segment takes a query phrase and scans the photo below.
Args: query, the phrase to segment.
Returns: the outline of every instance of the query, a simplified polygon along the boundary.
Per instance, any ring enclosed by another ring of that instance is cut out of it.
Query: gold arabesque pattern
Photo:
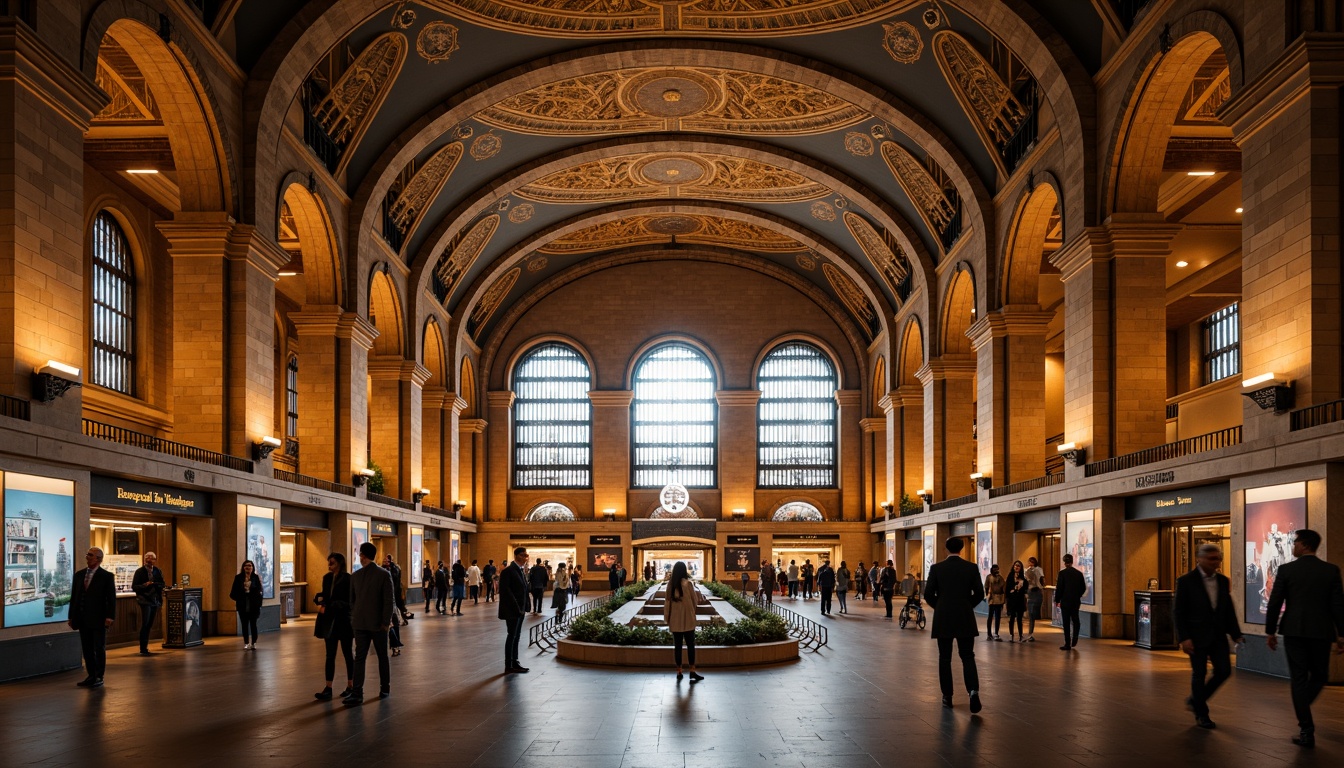
[[[872,335],[876,326],[877,315],[871,303],[855,283],[838,268],[829,263],[824,263],[822,267],[823,273],[835,292],[848,309],[861,321],[861,326]]]
[[[843,216],[846,226],[870,261],[884,277],[893,293],[897,293],[897,288],[905,279],[909,273],[909,266],[902,253],[890,247],[879,232],[865,218],[847,210]]]
[[[956,206],[926,167],[902,146],[894,142],[887,142],[882,145],[881,153],[894,177],[917,207],[922,218],[933,233],[942,233],[956,212]]]
[[[437,196],[462,157],[463,147],[460,142],[454,142],[437,151],[411,178],[389,209],[388,214],[404,234],[409,237],[419,223],[430,204]]]
[[[470,314],[468,322],[468,332],[475,335],[494,313],[518,281],[522,271],[521,267],[515,267],[490,286]]]
[[[617,248],[670,242],[674,236],[677,242],[684,243],[722,246],[760,252],[793,252],[806,249],[804,245],[788,236],[748,222],[714,216],[683,214],[637,215],[595,225],[554,240],[537,250],[553,254],[579,254],[611,250]]]
[[[501,219],[496,213],[482,219],[471,228],[445,256],[441,256],[435,272],[445,287],[451,290],[462,275],[482,252],[498,228]]]
[[[662,197],[772,203],[805,201],[829,194],[828,189],[796,172],[756,160],[719,154],[678,152],[620,156],[586,162],[548,175],[519,189],[516,196],[540,202],[582,204]]]

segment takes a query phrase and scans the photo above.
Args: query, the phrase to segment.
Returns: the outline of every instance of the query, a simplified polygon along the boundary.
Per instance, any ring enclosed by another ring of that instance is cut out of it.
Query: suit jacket
[[[539,565],[534,565],[529,570],[528,577],[528,583],[532,589],[537,589],[544,590],[549,582],[549,578],[544,567]]]
[[[351,608],[350,612],[352,628],[357,631],[377,631],[386,629],[393,624],[393,613],[395,606],[395,596],[392,579],[388,571],[371,563],[350,575]]]
[[[132,590],[136,593],[137,604],[157,607],[162,605],[162,592],[166,585],[162,572],[158,567],[148,568],[143,566],[135,572],[132,582]]]
[[[313,599],[324,607],[323,613],[318,614],[315,624],[315,636],[323,638],[340,639],[351,638],[353,634],[350,617],[350,573],[341,573],[333,578],[333,574],[328,573],[323,576],[321,591]]]
[[[1344,635],[1344,586],[1341,582],[1340,568],[1313,555],[1307,555],[1279,566],[1267,608],[1266,634],[1271,635],[1332,640]],[[1280,619],[1280,613],[1285,603],[1287,607]]]
[[[974,614],[974,607],[984,600],[985,595],[978,565],[958,557],[950,556],[943,561],[935,564],[930,568],[925,584],[924,599],[935,609],[931,634],[932,638],[965,638],[978,636],[978,623]]]
[[[254,573],[251,579],[251,590],[244,589],[244,579],[243,574],[239,572],[235,577],[230,593],[230,597],[235,603],[236,610],[241,614],[250,615],[259,614],[263,598],[262,586],[260,576]]]
[[[1058,604],[1063,608],[1078,609],[1081,605],[1081,600],[1087,589],[1086,579],[1081,571],[1072,567],[1068,567],[1061,570],[1058,576],[1054,596],[1054,602]]]
[[[820,587],[830,589],[834,588],[836,581],[835,571],[828,564],[817,571],[817,582]]]
[[[434,587],[442,593],[447,591],[449,585],[448,572],[446,569],[437,569],[434,573]]]
[[[85,568],[78,571],[73,575],[72,592],[69,613],[69,619],[76,629],[97,629],[103,627],[105,620],[115,618],[116,599],[115,579],[110,572],[99,567],[95,570],[89,586],[85,588]]]
[[[1201,571],[1197,568],[1177,579],[1175,595],[1175,622],[1178,641],[1192,640],[1197,648],[1203,648],[1226,642],[1227,637],[1241,638],[1242,634],[1230,594],[1230,580],[1222,574],[1215,574],[1217,586],[1217,608],[1210,603]]]
[[[499,579],[498,604],[498,618],[505,620],[521,618],[526,614],[529,600],[528,595],[529,589],[527,577],[516,562],[511,562],[500,573]]]

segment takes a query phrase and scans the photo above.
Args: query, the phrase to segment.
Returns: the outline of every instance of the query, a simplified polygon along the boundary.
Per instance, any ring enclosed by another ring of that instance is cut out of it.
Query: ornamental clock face
[[[661,490],[659,497],[662,509],[673,515],[677,515],[685,511],[689,505],[689,492],[683,485],[673,483],[666,486]]]

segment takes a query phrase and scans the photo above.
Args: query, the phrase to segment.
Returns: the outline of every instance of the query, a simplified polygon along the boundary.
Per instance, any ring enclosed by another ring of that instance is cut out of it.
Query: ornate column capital
[[[628,408],[633,400],[633,390],[591,390],[587,393],[591,403],[595,407],[617,407]]]
[[[746,406],[755,407],[759,402],[761,394],[759,390],[719,390],[715,392],[716,401],[721,406]]]
[[[981,348],[995,339],[1011,336],[1045,336],[1048,331],[1048,326],[1053,318],[1053,313],[1042,311],[1038,305],[1007,305],[999,309],[988,313],[971,325],[966,334],[972,341],[973,348],[978,352]]]
[[[496,409],[498,408],[507,409],[511,407],[516,397],[515,393],[510,390],[504,390],[500,391],[491,391],[487,392],[487,404],[490,409]]]
[[[977,368],[977,361],[973,355],[963,355],[949,354],[931,360],[918,370],[915,374],[916,378],[925,386],[935,380],[956,379],[971,379],[976,376]]]

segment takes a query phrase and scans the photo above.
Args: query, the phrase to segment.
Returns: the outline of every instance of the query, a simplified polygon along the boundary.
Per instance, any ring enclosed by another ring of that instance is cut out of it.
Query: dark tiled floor
[[[1317,703],[1319,748],[1305,755],[1289,742],[1293,725],[1286,681],[1238,673],[1213,703],[1217,731],[1195,729],[1183,707],[1188,668],[1180,654],[1146,652],[1117,641],[1085,641],[1072,657],[1057,650],[1059,635],[1047,629],[1033,645],[977,642],[986,710],[972,718],[960,693],[955,711],[941,709],[936,688],[935,647],[926,632],[898,630],[870,603],[848,616],[829,617],[831,647],[784,667],[710,672],[702,685],[677,684],[669,672],[583,668],[526,652],[529,675],[501,677],[503,625],[494,618],[494,605],[467,606],[464,618],[422,616],[402,630],[408,647],[393,663],[393,698],[350,710],[311,698],[321,686],[321,645],[305,621],[263,637],[258,651],[244,652],[238,639],[211,639],[205,647],[140,658],[131,648],[113,651],[104,690],[75,689],[82,673],[70,673],[0,686],[0,765],[207,766],[228,767],[374,765],[404,768],[418,765],[605,768],[734,768],[738,766],[1002,766],[1007,767],[1220,765],[1224,766],[1339,765],[1344,753],[1344,690],[1328,689]],[[784,601],[789,607],[816,618],[817,602]]]

